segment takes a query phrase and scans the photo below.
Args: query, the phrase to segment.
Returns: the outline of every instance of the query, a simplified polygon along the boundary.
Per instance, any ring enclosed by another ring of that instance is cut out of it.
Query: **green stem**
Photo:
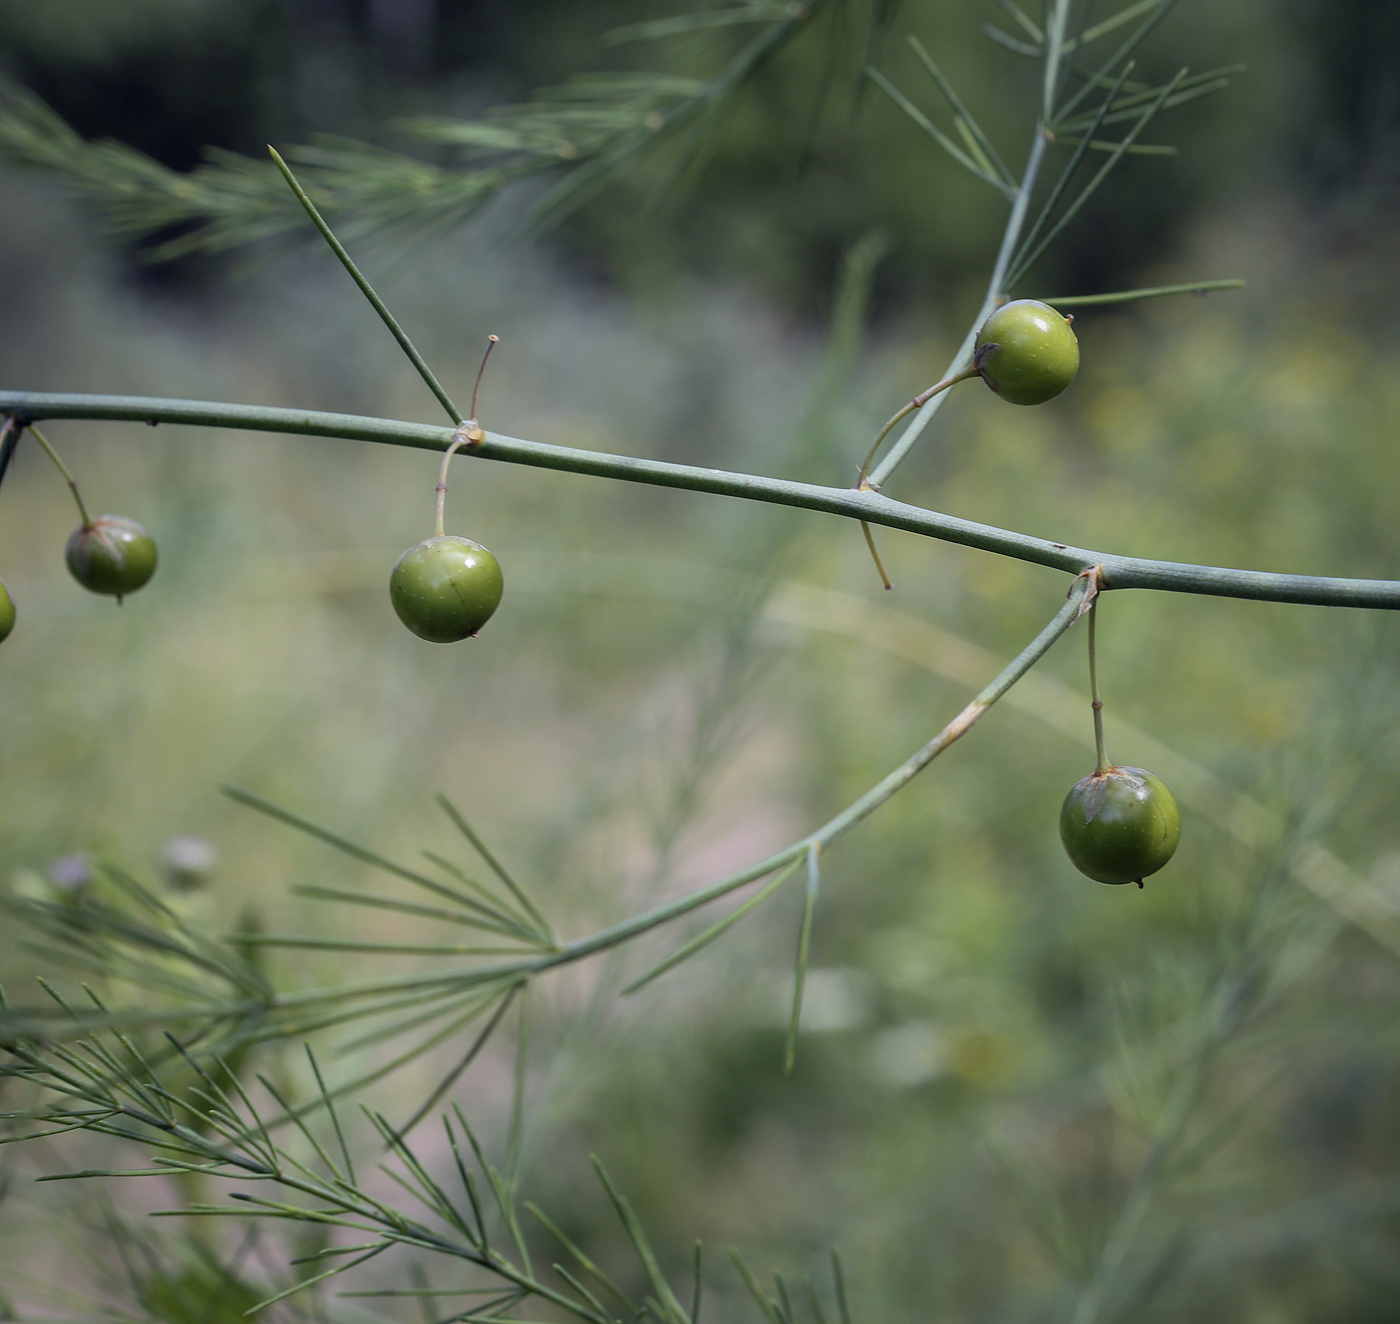
[[[1064,605],[1034,640],[941,731],[920,750],[849,807],[813,834],[808,840],[827,847],[883,804],[969,729],[985,712],[1013,686],[1077,619],[1086,595],[1092,587],[1088,576],[1081,576],[1072,587]],[[804,849],[808,842],[798,844]]]
[[[463,971],[427,974],[419,973],[278,995],[272,1007],[284,1014],[296,1008],[340,1002],[406,990],[423,991],[438,987],[445,997],[466,988],[517,980],[570,964],[622,944],[681,917],[788,866],[796,866],[833,844],[896,794],[961,736],[1039,660],[1080,615],[1087,594],[1094,589],[1090,575],[1077,578],[1063,606],[1030,644],[951,721],[934,738],[852,804],[809,835],[748,868],[541,956]],[[18,1027],[6,1025],[7,1032],[16,1033]]]
[[[1026,220],[1027,212],[1048,144],[1042,121],[1037,121],[1027,161],[1011,210],[981,308],[947,370],[945,381],[959,380],[971,366],[978,332],[1003,300],[1006,275]],[[882,462],[870,476],[868,485],[878,490],[904,459],[942,405],[947,396],[940,393],[923,405]]]
[[[1086,597],[1096,590],[1091,576],[1080,576],[1072,586],[1065,603],[1032,642],[950,722],[924,746],[852,804],[801,841],[743,873],[650,911],[576,944],[569,944],[555,957],[542,958],[539,968],[563,963],[633,937],[787,865],[789,877],[804,857],[810,861],[883,805],[964,734],[1040,659],[1081,614]],[[667,962],[646,978],[670,968]]]
[[[867,482],[867,474],[871,463],[884,440],[900,421],[935,397],[959,382],[978,375],[976,366],[968,366],[962,370],[952,373],[933,386],[920,393],[893,415],[877,435],[861,465],[856,486],[858,490],[867,490],[875,485]]]
[[[1069,0],[1054,0],[1047,25],[1041,115],[1037,118],[1026,163],[1014,199],[981,308],[947,371],[950,380],[971,366],[978,331],[1005,300],[1010,265],[1021,236],[1050,139],[1046,126],[1052,118],[1054,95],[1059,83],[1065,31],[1069,10]],[[878,490],[901,463],[943,404],[942,395],[932,399],[918,412],[883,461],[870,476],[868,485]]]
[[[465,422],[464,418],[423,358],[380,297],[363,275],[323,218],[280,154],[269,145],[270,155],[317,229],[393,335],[424,381],[455,424]]]
[[[81,516],[82,526],[85,530],[93,528],[93,523],[83,502],[75,479],[53,447],[36,427],[31,422],[27,425],[30,432],[59,470],[68,484]]]
[[[1096,594],[1088,609],[1088,657],[1097,762],[1096,773],[1101,775],[1111,766],[1106,755],[1102,714],[1102,703],[1099,689],[1096,659],[1096,629],[1098,598]]]
[[[1127,557],[1045,540],[896,501],[875,493],[574,449],[490,434],[470,451],[475,457],[551,470],[721,495],[823,512],[913,533],[1076,574],[1098,566],[1103,589],[1137,588],[1276,602],[1383,609],[1400,609],[1400,581],[1293,575]],[[0,414],[13,414],[24,422],[45,418],[85,418],[146,423],[165,422],[366,441],[442,452],[455,440],[455,432],[444,427],[368,417],[266,407],[155,398],[0,391]]]
[[[468,444],[468,439],[463,436],[456,436],[443,454],[436,491],[434,526],[434,536],[441,538],[444,534],[445,503],[448,467],[453,454],[462,446]]]
[[[1050,124],[1054,118],[1054,103],[1061,76],[1061,65],[1065,49],[1065,32],[1069,16],[1070,0],[1054,0],[1047,22],[1044,42],[1045,60],[1042,95],[1041,123]]]
[[[1044,298],[1039,300],[1056,308],[1075,306],[1105,305],[1187,294],[1203,295],[1210,292],[1244,289],[1247,283],[1241,279],[1222,279],[1218,280],[1154,287],[1142,288],[1103,294]]]

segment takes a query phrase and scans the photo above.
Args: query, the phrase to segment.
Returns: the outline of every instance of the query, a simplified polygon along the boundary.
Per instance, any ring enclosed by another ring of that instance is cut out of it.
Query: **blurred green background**
[[[616,1273],[632,1275],[586,1161],[600,1153],[681,1277],[696,1236],[800,1276],[843,1248],[856,1320],[1064,1320],[1135,1195],[1149,1193],[1104,1319],[1389,1321],[1400,1279],[1400,835],[1397,626],[1375,614],[1142,593],[1103,602],[1101,667],[1113,757],[1154,767],[1179,792],[1186,831],[1178,858],[1142,892],[1092,885],[1062,857],[1058,804],[1093,759],[1081,636],[1071,632],[1014,697],[827,858],[798,1070],[782,1078],[781,1039],[799,901],[786,894],[694,963],[630,999],[609,995],[679,936],[545,983],[530,1078],[528,1193]],[[253,910],[274,931],[356,936],[370,921],[287,895],[289,883],[360,883],[368,873],[219,796],[233,782],[398,858],[455,847],[431,793],[448,791],[572,937],[782,847],[853,799],[937,730],[1059,605],[1063,576],[901,534],[878,535],[896,590],[882,594],[857,530],[826,517],[485,463],[455,464],[447,526],[491,546],[505,568],[507,599],[479,641],[449,649],[420,643],[397,624],[384,589],[395,556],[429,531],[436,461],[422,452],[181,428],[57,422],[47,427],[94,507],[140,518],[160,541],[159,575],[121,608],[81,593],[61,565],[72,503],[41,454],[24,443],[0,493],[0,566],[20,616],[0,655],[0,882],[40,895],[63,856],[106,854],[159,882],[163,842],[187,834],[213,841],[220,860],[193,905],[219,934]],[[1400,577],[1400,350],[1394,319],[1400,12],[1380,0],[1181,4],[1142,54],[1153,74],[1244,61],[1233,87],[1153,129],[1182,154],[1129,163],[1018,293],[1065,294],[1239,275],[1247,291],[1080,314],[1081,378],[1060,401],[1025,411],[963,386],[889,494],[989,523],[1124,554],[1332,575]],[[976,308],[1003,212],[874,94],[811,119],[816,44],[794,48],[737,110],[705,175],[651,207],[645,169],[533,246],[505,239],[516,201],[429,247],[369,255],[367,270],[459,400],[467,395],[485,333],[500,334],[480,413],[489,429],[553,443],[843,483],[886,415],[939,373]],[[475,113],[572,72],[642,59],[598,36],[658,5],[349,0],[0,2],[0,65],[92,137],[112,136],[186,169],[207,143],[249,152],[325,130],[394,143],[384,123],[404,111]],[[241,269],[243,255],[154,267],[108,243],[57,183],[9,172],[0,217],[0,356],[6,388],[178,395],[436,420],[431,399],[331,258],[317,249]],[[84,1313],[41,1282],[110,1294],[94,1193],[30,1180],[94,1160],[88,1140],[5,1151],[13,1182],[0,1214],[0,1286],[20,1317]],[[903,34],[919,33],[1017,165],[1031,67],[977,34],[997,7],[906,2],[878,60],[903,87],[914,83]],[[857,344],[831,334],[844,259],[873,231],[885,237]],[[454,1093],[495,1142],[509,1106],[508,1035]],[[291,985],[413,968],[414,961],[284,957],[273,968]],[[1175,1166],[1143,1183],[1184,1077],[1198,1070]],[[406,1113],[461,1046],[374,1090],[376,1105]],[[0,967],[15,1002],[43,963],[6,927]],[[185,1290],[152,1294],[142,1309],[173,1324],[208,1324]],[[712,1317],[758,1317],[714,1255]],[[408,1266],[384,1260],[356,1286],[403,1285]],[[173,1197],[125,1186],[110,1193],[132,1209]]]

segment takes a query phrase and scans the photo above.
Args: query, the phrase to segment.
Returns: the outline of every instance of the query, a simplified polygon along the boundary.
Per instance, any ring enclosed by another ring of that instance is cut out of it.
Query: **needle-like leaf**
[[[950,156],[972,174],[995,189],[1009,200],[1014,196],[1014,189],[1003,180],[983,169],[972,157],[945,134],[878,70],[871,68],[866,71],[869,78],[920,128],[926,133]]]
[[[1154,103],[1146,109],[1133,127],[1076,198],[1050,227],[1038,244],[1017,258],[1007,282],[1008,289],[1019,280],[1086,203],[1136,140],[1137,137],[1161,109],[1185,71],[1183,70],[1174,80],[1163,88]],[[1077,152],[1084,148],[1082,143]]]
[[[1036,45],[1043,45],[1045,38],[1044,30],[1032,21],[1014,0],[995,0],[999,7],[1011,17],[1017,23]]]
[[[995,43],[1017,54],[1030,58],[1039,59],[1043,53],[1040,45],[1027,43],[1019,40],[990,23],[982,23],[981,28],[982,33]]]
[[[805,851],[803,856],[787,864],[767,884],[723,918],[710,926],[665,959],[631,982],[621,991],[624,995],[634,992],[682,962],[715,940],[745,916],[764,902],[785,884],[805,858]]]
[[[435,798],[452,822],[521,905],[551,942],[555,942],[554,936],[547,920],[470,825],[458,807],[440,792]]]
[[[807,877],[794,973],[794,986],[792,1004],[784,1055],[784,1073],[790,1075],[795,1063],[813,919],[820,883],[820,846],[815,841],[809,848],[806,858],[806,871]]]
[[[917,57],[958,118],[958,122],[974,140],[984,155],[988,173],[994,173],[1009,187],[1015,189],[1016,179],[1002,161],[988,137],[959,97],[949,81],[932,59],[928,52],[917,37],[911,36],[909,42]]]
[[[728,1250],[730,1258],[754,1301],[763,1313],[768,1324],[786,1324],[781,1315],[777,1303],[768,1295],[747,1263],[737,1249],[731,1246]]]
[[[1239,279],[1225,279],[1174,285],[1154,287],[1094,295],[1068,296],[1064,297],[1054,296],[1040,300],[1055,307],[1083,306],[1122,303],[1185,294],[1203,295],[1210,292],[1245,288],[1246,282]]]
[[[1143,21],[1086,80],[1080,90],[1056,108],[1055,113],[1049,118],[1052,123],[1057,123],[1068,118],[1077,106],[1083,102],[1101,81],[1111,76],[1112,71],[1123,65],[1142,42],[1176,4],[1177,0],[1154,0]]]
[[[416,1127],[470,1066],[490,1039],[520,988],[521,984],[513,984],[501,1000],[497,1008],[465,1053],[434,1088],[415,1112],[394,1134],[400,1139],[406,1136]]]
[[[600,1160],[595,1155],[592,1160],[594,1169],[607,1194],[640,1261],[660,1305],[665,1324],[687,1324],[687,1316],[661,1271],[654,1252],[630,1204],[617,1189]]]
[[[498,913],[472,898],[438,881],[396,863],[329,830],[302,818],[253,794],[234,787],[223,787],[224,793],[230,798],[320,840],[347,855],[380,870],[453,901],[464,909],[483,916],[499,924],[508,931],[513,927],[503,921]],[[521,937],[534,936],[527,930],[522,930]]]
[[[614,45],[632,42],[660,40],[720,28],[756,22],[768,22],[791,17],[791,0],[751,0],[751,3],[631,24],[615,28],[604,34],[604,44]]]

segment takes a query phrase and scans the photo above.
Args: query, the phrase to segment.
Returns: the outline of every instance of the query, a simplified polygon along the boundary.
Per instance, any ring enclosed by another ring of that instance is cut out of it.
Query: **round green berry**
[[[451,643],[475,635],[495,611],[503,593],[503,577],[497,560],[486,548],[468,539],[453,535],[437,535],[405,551],[394,567],[390,581],[391,602],[400,619],[417,636],[433,643]]]
[[[991,316],[978,334],[974,361],[978,371],[989,386],[1008,402],[1020,405],[1040,404],[1058,395],[1073,381],[1079,367],[1079,346],[1068,319],[1046,304],[1032,300],[1018,300],[1007,304]]]
[[[0,580],[0,642],[7,638],[14,628],[16,617],[16,610],[13,599],[6,585]]]
[[[1172,858],[1180,838],[1180,814],[1172,793],[1156,776],[1140,768],[1116,766],[1086,777],[1074,786],[1064,801],[1060,816],[1060,836],[1071,861],[1084,875],[1106,884],[1138,883],[1161,868]]]
[[[104,515],[74,530],[66,543],[65,559],[71,574],[84,587],[95,593],[121,598],[143,587],[154,574],[157,564],[157,547],[146,529],[135,521],[120,516]]]

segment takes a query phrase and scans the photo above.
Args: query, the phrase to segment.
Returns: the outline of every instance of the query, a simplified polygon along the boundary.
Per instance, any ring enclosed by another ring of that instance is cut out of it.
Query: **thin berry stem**
[[[471,409],[471,422],[475,422],[478,418],[478,405],[479,393],[487,362],[493,349],[499,342],[499,336],[490,333],[487,338],[487,345],[481,360],[473,389]]]
[[[1096,593],[1088,609],[1088,656],[1097,763],[1096,774],[1102,775],[1110,766],[1106,753],[1102,715],[1102,703],[1098,684],[1096,650],[1096,629],[1098,598]]]
[[[477,413],[479,393],[487,361],[493,348],[500,341],[498,336],[490,334],[479,367],[472,395],[472,414],[470,418],[461,421],[442,459],[436,492],[434,537],[442,537],[444,533],[445,502],[448,465],[453,454],[461,447],[480,445],[486,438],[477,420]]]
[[[892,417],[885,425],[875,439],[861,466],[856,487],[858,491],[872,490],[873,485],[868,482],[866,476],[870,465],[884,440],[899,421],[923,406],[929,400],[958,382],[978,374],[978,367],[972,366],[964,370],[949,376],[916,396]],[[893,586],[877,550],[873,534],[868,522],[861,520],[861,527],[868,549],[885,589],[890,591]]]
[[[441,463],[436,493],[434,532],[434,537],[442,537],[444,533],[445,499],[446,495],[448,466],[453,455],[460,447],[469,444],[469,438],[464,435],[457,435],[444,453]]]
[[[978,375],[977,366],[970,366],[949,376],[917,395],[892,416],[877,435],[861,466],[856,486],[858,490],[869,490],[873,484],[867,483],[867,472],[883,441],[900,421],[921,407],[934,397],[959,382]]]
[[[870,490],[871,485],[866,481],[870,465],[884,440],[899,422],[913,412],[917,407],[911,400],[892,416],[877,435],[861,465],[856,486],[858,490]]]
[[[884,567],[877,550],[872,531],[867,521],[861,521],[860,525],[871,556],[886,590],[891,590],[893,585]]]
[[[965,369],[971,363],[978,331],[990,316],[1006,301],[1007,273],[1025,224],[1027,213],[1048,145],[1043,123],[1038,120],[1033,135],[1026,166],[1016,192],[993,270],[988,282],[982,306],[949,368],[950,376]],[[944,399],[940,398],[928,410],[920,406],[916,415],[872,474],[871,483],[877,490],[902,462],[941,407]]]
[[[85,530],[93,528],[94,524],[83,502],[75,479],[55,450],[36,427],[31,423],[27,425],[30,432],[59,470],[68,484],[78,508],[82,521],[82,525]]]

